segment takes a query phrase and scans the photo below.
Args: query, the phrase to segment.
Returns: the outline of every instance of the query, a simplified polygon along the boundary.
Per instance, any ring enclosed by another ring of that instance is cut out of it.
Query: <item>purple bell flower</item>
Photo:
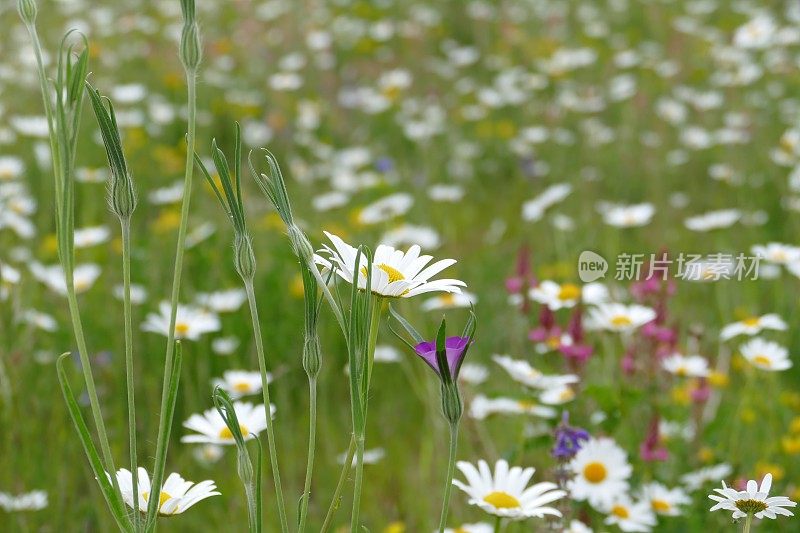
[[[445,342],[446,356],[449,368],[449,373],[454,382],[456,380],[471,340],[469,337],[451,336],[446,338]],[[437,362],[436,347],[436,340],[418,343],[414,348],[416,353],[441,377],[441,373]]]

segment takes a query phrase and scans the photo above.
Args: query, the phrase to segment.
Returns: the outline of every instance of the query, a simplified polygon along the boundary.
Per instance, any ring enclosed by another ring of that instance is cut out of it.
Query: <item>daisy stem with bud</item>
[[[184,68],[187,84],[187,151],[185,167],[183,196],[175,259],[171,297],[170,323],[166,351],[165,368],[169,369],[173,364],[173,355],[175,343],[175,329],[180,288],[193,178],[196,117],[196,84],[197,72],[202,56],[202,46],[199,34],[199,28],[196,20],[194,0],[181,0],[181,6],[184,22],[180,41],[179,56]],[[170,399],[169,372],[165,372],[162,393],[159,428],[152,482],[153,486],[160,487],[163,482],[170,428],[166,426],[167,420],[171,421],[173,413],[167,411],[169,404],[175,402]],[[154,530],[159,501],[153,497],[148,503],[146,531]]]
[[[137,472],[137,447],[135,409],[132,319],[131,302],[130,241],[130,221],[137,204],[136,191],[124,155],[113,106],[109,100],[101,96],[87,81],[86,86],[95,116],[99,126],[106,151],[111,175],[111,180],[107,189],[109,209],[116,215],[120,222],[122,239],[123,293],[123,301],[126,379],[129,437],[130,471]],[[134,531],[139,531],[141,518],[138,513],[133,513],[133,523]],[[138,494],[138,475],[132,475],[132,494]],[[109,105],[107,109],[103,100]]]
[[[74,179],[73,175],[82,106],[85,89],[84,84],[88,69],[88,44],[85,37],[81,35],[83,49],[78,55],[67,42],[73,32],[68,32],[61,41],[57,64],[57,74],[51,85],[44,68],[41,45],[35,23],[37,8],[35,0],[18,0],[18,12],[26,27],[32,42],[48,128],[51,157],[53,162],[58,255],[64,272],[68,306],[88,397],[103,459],[101,463],[105,471],[116,472],[92,372],[74,284]],[[115,475],[111,484],[116,497],[122,498]],[[122,522],[129,528],[129,520],[125,516]],[[95,448],[83,446],[88,453]]]
[[[194,159],[232,223],[234,231],[234,265],[245,287],[252,323],[262,384],[262,395],[266,413],[267,435],[269,453],[274,482],[281,529],[284,533],[289,531],[281,482],[271,413],[271,406],[267,374],[266,359],[253,283],[256,269],[256,262],[251,239],[247,229],[241,189],[241,159],[242,151],[240,126],[236,122],[235,130],[233,170],[232,174],[226,157],[216,144],[216,140],[212,140],[212,156],[221,184],[221,189],[216,183],[198,155],[194,154]]]
[[[216,408],[232,435],[237,448],[237,472],[244,486],[248,507],[248,515],[249,529],[251,533],[260,533],[262,529],[262,506],[260,473],[261,469],[261,448],[259,442],[257,468],[254,470],[246,445],[240,424],[237,417],[233,403],[228,393],[216,386],[213,395],[213,400]],[[267,416],[270,417],[269,410]]]

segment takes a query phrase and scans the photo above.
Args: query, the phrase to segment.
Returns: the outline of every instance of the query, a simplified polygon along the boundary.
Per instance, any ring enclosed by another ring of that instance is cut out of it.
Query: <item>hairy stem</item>
[[[134,382],[132,321],[131,300],[130,245],[130,222],[126,220],[121,220],[122,240],[123,281],[124,289],[123,299],[124,315],[126,380],[128,411],[130,466],[132,476],[132,493],[138,496],[138,482],[137,447]],[[141,517],[137,509],[133,511],[133,523],[134,531],[139,531]]]
[[[284,533],[288,533],[289,529],[281,483],[274,434],[266,366],[266,359],[260,327],[256,302],[252,280],[245,280],[245,284],[256,344],[258,359],[262,382],[262,392],[266,415],[268,447],[274,482],[281,529]]]

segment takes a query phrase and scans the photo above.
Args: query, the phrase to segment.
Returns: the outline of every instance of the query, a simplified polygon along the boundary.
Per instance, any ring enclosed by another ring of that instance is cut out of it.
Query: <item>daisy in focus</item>
[[[592,438],[584,444],[572,460],[569,466],[575,476],[566,484],[572,498],[578,501],[587,500],[594,508],[611,508],[615,497],[626,494],[629,486],[628,480],[632,473],[632,467],[628,462],[626,452],[617,445],[615,441],[609,438]]]
[[[235,444],[234,436],[219,413],[215,408],[207,409],[203,414],[194,414],[187,419],[182,426],[197,433],[182,436],[181,442],[188,443],[197,443],[227,445]],[[266,429],[267,424],[264,405],[237,401],[233,404],[236,416],[239,422],[242,435],[246,441]],[[274,416],[276,410],[275,405],[270,405],[271,416]]]
[[[743,357],[756,367],[763,370],[772,371],[780,371],[788,369],[792,366],[792,362],[788,356],[788,349],[775,342],[756,337],[741,346],[739,350]]]
[[[216,490],[215,482],[208,480],[196,483],[183,479],[178,473],[171,473],[166,479],[159,494],[159,501],[158,514],[162,516],[170,516],[182,513],[202,500],[222,494]],[[138,468],[138,475],[137,486],[138,492],[137,503],[139,512],[146,513],[151,490],[151,484],[149,476],[144,468]],[[124,501],[129,508],[134,508],[133,500],[132,475],[130,471],[124,468],[118,470],[116,476]]]
[[[197,340],[204,334],[219,331],[221,324],[217,315],[211,312],[197,307],[185,305],[178,305],[175,326],[175,339]],[[156,333],[167,336],[169,331],[171,308],[170,302],[160,302],[158,313],[149,313],[141,327],[143,331]]]
[[[760,519],[765,518],[776,519],[777,515],[793,516],[793,513],[786,508],[798,505],[785,496],[769,497],[773,474],[767,473],[764,477],[760,486],[755,480],[749,480],[745,491],[739,491],[728,487],[722,480],[722,489],[713,489],[718,495],[711,494],[707,497],[717,502],[709,511],[724,510],[733,511],[732,518],[736,520],[750,516]]]
[[[443,259],[428,265],[434,257],[420,254],[421,250],[419,246],[414,245],[405,253],[385,245],[379,245],[375,251],[372,266],[372,292],[385,297],[408,298],[421,294],[432,292],[460,293],[466,285],[463,281],[452,279],[429,280],[434,276],[456,263],[455,259]],[[326,269],[335,268],[337,274],[348,283],[353,283],[354,277],[360,289],[365,289],[367,282],[366,258],[362,256],[357,279],[353,271],[358,251],[335,235],[325,232],[334,247],[324,247],[331,260],[315,255],[315,262]]]
[[[215,387],[219,387],[229,393],[232,399],[236,399],[261,392],[262,386],[262,381],[260,372],[256,371],[234,370],[229,370],[224,372],[222,378],[214,378],[211,384]],[[268,372],[267,377],[268,384],[272,381],[271,375]]]
[[[556,508],[545,506],[567,495],[565,491],[557,489],[557,485],[550,482],[541,482],[527,487],[534,473],[534,468],[510,467],[505,460],[498,460],[493,474],[485,460],[480,460],[477,467],[469,462],[459,461],[456,465],[466,478],[467,483],[454,479],[452,483],[470,496],[469,503],[477,506],[491,515],[517,520],[548,515],[561,517],[561,513]]]

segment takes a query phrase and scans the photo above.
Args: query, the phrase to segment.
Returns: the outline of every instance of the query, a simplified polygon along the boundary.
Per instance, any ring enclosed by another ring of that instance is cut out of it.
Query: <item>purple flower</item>
[[[643,460],[648,462],[661,461],[666,461],[669,456],[667,449],[662,445],[660,436],[659,423],[660,417],[656,413],[651,419],[646,436],[640,446],[640,456]]]
[[[576,427],[569,426],[569,414],[566,410],[562,416],[562,420],[555,430],[555,445],[551,452],[554,457],[563,460],[568,460],[573,458],[582,447],[582,443],[588,441],[590,436],[586,430]]]
[[[449,373],[454,381],[457,377],[471,340],[469,337],[451,336],[445,339],[446,357],[449,368]],[[414,347],[415,351],[435,372],[441,376],[437,361],[436,346],[436,340],[419,343]]]

